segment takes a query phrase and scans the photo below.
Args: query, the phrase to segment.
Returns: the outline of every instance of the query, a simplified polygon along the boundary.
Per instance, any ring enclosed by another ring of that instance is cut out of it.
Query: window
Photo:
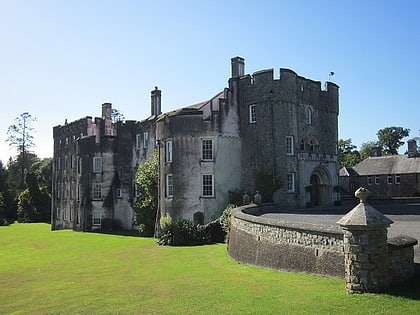
[[[300,150],[303,151],[305,150],[305,143],[303,139],[300,141]]]
[[[372,185],[372,176],[367,176],[367,181],[368,185]]]
[[[166,161],[167,163],[171,163],[172,161],[172,140],[171,142],[170,140],[166,142]]]
[[[67,186],[69,186],[67,178],[64,178],[63,180],[63,184],[62,188],[63,192],[63,199],[66,200],[68,199],[68,194],[69,190],[68,192],[69,187]]]
[[[314,142],[312,139],[309,144],[309,150],[310,152],[314,152]]]
[[[167,174],[166,177],[166,197],[170,197],[169,198],[173,197],[173,179],[172,174]]]
[[[93,219],[93,225],[97,225],[97,226],[99,225],[100,227],[101,223],[101,215],[100,211],[93,211],[93,215],[92,213]]]
[[[80,201],[81,193],[81,186],[79,183],[77,186],[77,200]]]
[[[70,200],[73,200],[74,198],[74,186],[75,184],[71,181],[69,186],[70,190]]]
[[[143,146],[144,148],[148,148],[149,144],[149,134],[148,132],[144,132],[143,137]]]
[[[294,147],[293,136],[287,136],[286,139],[286,154],[289,155],[293,155],[294,153]]]
[[[68,163],[68,158],[66,155],[64,158],[64,169],[67,169]]]
[[[121,199],[122,197],[122,189],[120,188],[116,188],[116,198]]]
[[[102,157],[94,157],[93,160],[93,172],[96,173],[101,173],[102,171]]]
[[[387,182],[388,184],[392,184],[393,183],[392,176],[391,175],[387,175]]]
[[[75,156],[71,155],[70,160],[70,168],[73,169],[74,167],[74,157]]]
[[[290,192],[295,192],[295,174],[293,173],[288,173],[287,176],[287,191]]]
[[[400,184],[400,175],[398,174],[396,175],[395,176],[395,184]]]
[[[311,116],[313,116],[312,109],[308,106],[307,108],[306,106],[305,113],[305,120],[306,124],[311,125],[313,121],[313,117]]]
[[[65,139],[65,145],[68,145],[69,143],[69,139],[67,136]]]
[[[257,119],[256,121],[256,106],[254,103],[253,105],[249,105],[249,123],[256,123]]]
[[[78,211],[76,211],[76,224],[80,224],[80,212]]]
[[[378,175],[376,175],[375,178],[375,185],[379,185],[380,184],[380,180]]]
[[[214,195],[214,189],[213,174],[203,174],[202,177],[202,196],[205,197],[213,197]]]
[[[136,137],[136,149],[140,149],[141,147],[141,134],[137,134]]]
[[[58,206],[56,209],[56,220],[61,220],[61,210]]]
[[[57,182],[57,199],[60,199],[61,197],[61,183],[59,182]]]
[[[78,158],[77,161],[77,173],[80,174],[82,173],[82,158]]]
[[[202,139],[202,160],[207,161],[212,161],[213,159],[213,140],[211,139]]]
[[[98,183],[95,183],[93,186],[93,200],[101,200],[102,198],[102,184]]]
[[[58,157],[57,160],[57,170],[61,170],[61,157]]]

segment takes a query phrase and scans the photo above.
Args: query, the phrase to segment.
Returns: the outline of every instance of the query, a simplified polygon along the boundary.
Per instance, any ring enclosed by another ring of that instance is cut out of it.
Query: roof
[[[224,98],[225,91],[221,91],[209,100],[205,101],[192,105],[188,106],[168,112],[163,114],[162,116],[176,116],[181,115],[198,114],[202,111],[203,107],[210,103],[214,100],[222,98]]]
[[[342,167],[339,171],[339,176],[358,176],[357,172],[351,167]]]
[[[370,157],[362,161],[353,167],[353,169],[359,176],[370,175],[397,174],[420,173],[420,158],[416,157],[410,158],[406,155],[389,155],[391,156]]]

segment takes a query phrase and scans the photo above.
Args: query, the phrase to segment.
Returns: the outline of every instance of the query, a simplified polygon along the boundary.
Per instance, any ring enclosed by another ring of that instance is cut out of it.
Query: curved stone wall
[[[260,266],[274,269],[304,272],[340,277],[344,277],[344,254],[343,231],[337,226],[324,226],[312,224],[281,221],[259,216],[263,213],[270,211],[269,207],[251,205],[234,209],[232,213],[228,244],[228,253],[234,259],[242,263]]]

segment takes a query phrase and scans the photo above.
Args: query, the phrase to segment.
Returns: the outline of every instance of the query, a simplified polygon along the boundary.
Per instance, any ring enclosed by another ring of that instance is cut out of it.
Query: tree
[[[25,178],[27,188],[20,193],[18,197],[17,217],[19,222],[49,222],[50,217],[51,205],[51,200],[50,196],[44,187],[40,190],[36,175],[32,172],[27,172]]]
[[[398,154],[398,149],[405,143],[401,139],[409,136],[410,129],[407,129],[402,127],[398,127],[392,126],[393,127],[388,127],[381,129],[377,132],[378,139],[379,141],[379,145],[382,146],[384,154],[389,155],[394,155]]]
[[[31,125],[37,119],[33,117],[27,112],[23,112],[19,117],[15,118],[15,124],[9,126],[7,133],[8,137],[6,141],[8,142],[10,146],[16,147],[18,154],[22,155],[21,164],[21,185],[24,181],[25,172],[26,168],[26,155],[34,145],[32,133],[33,133],[34,129]]]
[[[0,227],[1,225],[5,225],[7,224],[6,215],[6,206],[5,201],[3,195],[3,194],[0,190]]]
[[[340,139],[338,143],[338,152],[340,168],[343,167],[352,167],[361,161],[361,157],[359,151],[357,151],[357,146],[353,145],[351,139],[347,139],[347,140]]]
[[[119,121],[124,121],[125,118],[123,114],[117,109],[112,109],[111,112],[111,118],[113,123],[115,123]]]
[[[14,158],[15,159],[10,158],[7,165],[8,176],[7,177],[7,183],[9,187],[14,193],[19,194],[21,190],[25,188],[25,184],[24,179],[22,183],[21,175],[22,169],[21,165],[25,164],[25,169],[30,169],[33,164],[39,162],[39,158],[35,154],[27,152],[24,156],[22,152]]]
[[[52,191],[52,165],[53,159],[51,158],[45,158],[40,160],[36,161],[29,167],[29,171],[35,173],[40,188],[45,187],[49,193],[50,195]]]
[[[142,236],[153,236],[158,205],[158,171],[159,163],[157,150],[155,150],[150,158],[139,165],[137,170],[136,179],[136,183],[141,194],[140,198],[134,205],[134,209],[136,213],[136,217],[139,231]]]

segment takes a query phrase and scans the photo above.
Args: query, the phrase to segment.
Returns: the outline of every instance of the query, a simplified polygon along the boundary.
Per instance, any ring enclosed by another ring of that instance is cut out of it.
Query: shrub
[[[216,220],[200,227],[204,229],[204,231],[206,242],[206,244],[222,243],[225,242],[226,232],[222,226],[219,218]]]
[[[159,221],[161,229],[165,229],[165,227],[170,225],[172,223],[172,219],[169,214],[165,214],[167,215],[162,216]]]
[[[159,244],[162,245],[182,246],[189,245],[201,245],[206,244],[206,239],[205,235],[204,230],[201,226],[195,224],[191,220],[183,219],[178,221],[165,224],[161,231],[161,235],[159,239]]]
[[[228,232],[230,224],[231,214],[232,210],[236,207],[232,204],[229,204],[222,213],[221,217],[219,219],[221,227],[225,232],[226,233]]]

